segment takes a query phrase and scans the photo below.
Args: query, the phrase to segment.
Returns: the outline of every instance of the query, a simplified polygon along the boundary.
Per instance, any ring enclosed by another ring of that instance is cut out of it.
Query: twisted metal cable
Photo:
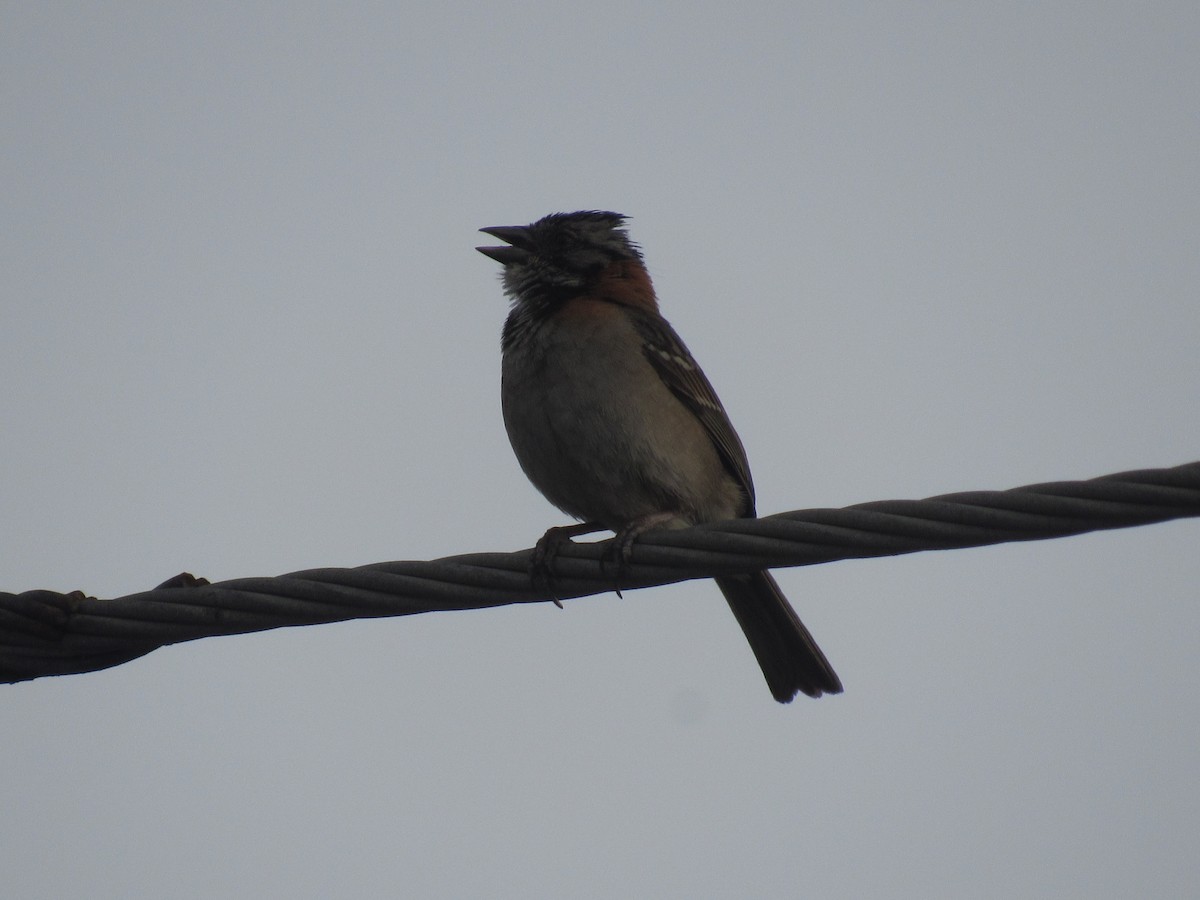
[[[916,500],[877,501],[838,509],[814,509],[645,534],[634,547],[631,563],[620,571],[607,559],[607,543],[566,544],[555,558],[553,593],[535,588],[529,575],[531,552],[469,554],[424,562],[387,562],[355,568],[313,569],[275,577],[240,578],[213,584],[185,573],[152,590],[109,600],[47,591],[0,593],[0,682],[12,683],[45,675],[80,673],[118,665],[169,644],[212,636],[253,632],[283,627],[444,610],[476,609],[665,584],[694,578],[779,567],[1050,538],[1200,516],[1200,461],[1172,468],[1131,471],[1088,480],[1038,484],[1001,491],[972,491]]]

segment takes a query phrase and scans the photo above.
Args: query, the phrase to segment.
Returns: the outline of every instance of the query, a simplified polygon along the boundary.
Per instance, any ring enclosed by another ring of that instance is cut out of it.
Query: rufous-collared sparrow
[[[709,381],[659,309],[655,292],[638,247],[625,232],[625,216],[601,210],[551,214],[530,225],[481,228],[508,245],[477,248],[504,266],[503,285],[513,304],[502,334],[502,408],[508,436],[524,472],[549,501],[584,524],[550,530],[542,541],[604,529],[612,529],[625,552],[637,536],[652,528],[680,528],[699,523],[756,515],[754,489],[745,451]],[[814,697],[843,691],[839,678],[768,572],[716,578],[760,665],[775,699],[788,703],[799,691]]]

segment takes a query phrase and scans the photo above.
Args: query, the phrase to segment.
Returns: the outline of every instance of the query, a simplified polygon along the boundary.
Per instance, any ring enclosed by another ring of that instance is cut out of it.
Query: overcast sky
[[[629,214],[668,316],[716,385],[750,453],[762,513],[1075,478],[1200,460],[1200,6],[1194,4],[503,3],[477,4],[3,4],[0,14],[4,214],[0,256],[0,587],[127,595],[186,569],[211,580],[528,546],[562,518],[524,479],[508,447],[499,412],[500,267],[474,251],[480,226],[524,223],[552,211],[599,207]],[[1054,541],[786,570],[778,577],[846,684],[844,696],[775,705],[732,617],[711,581],[547,605],[312,627],[180,644],[106,672],[40,680],[0,690],[0,869],[8,898],[318,897],[1189,897],[1200,880],[1199,522],[1188,521]]]

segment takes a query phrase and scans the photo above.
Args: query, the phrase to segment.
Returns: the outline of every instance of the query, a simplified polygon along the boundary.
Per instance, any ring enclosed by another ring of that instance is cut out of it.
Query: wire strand
[[[1200,516],[1200,461],[1171,468],[1130,471],[1088,480],[1038,484],[1001,491],[971,491],[915,500],[876,501],[837,509],[813,509],[646,534],[634,545],[631,563],[620,570],[606,559],[609,543],[565,544],[554,560],[554,593],[535,587],[529,573],[531,551],[468,554],[431,561],[386,562],[354,568],[320,568],[273,577],[242,578],[212,584],[184,573],[150,591],[109,599],[41,590],[0,594],[0,682],[13,683],[47,675],[80,673],[115,666],[170,644],[207,637],[348,620],[545,601],[764,569],[1050,538]]]

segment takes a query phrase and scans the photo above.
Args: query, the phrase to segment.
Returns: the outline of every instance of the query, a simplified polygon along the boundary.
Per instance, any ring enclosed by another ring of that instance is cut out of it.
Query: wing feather
[[[643,340],[643,348],[647,358],[670,390],[697,416],[727,469],[743,489],[749,501],[749,507],[742,515],[755,516],[755,493],[745,450],[714,389],[682,340],[665,319],[631,309],[634,324]]]

